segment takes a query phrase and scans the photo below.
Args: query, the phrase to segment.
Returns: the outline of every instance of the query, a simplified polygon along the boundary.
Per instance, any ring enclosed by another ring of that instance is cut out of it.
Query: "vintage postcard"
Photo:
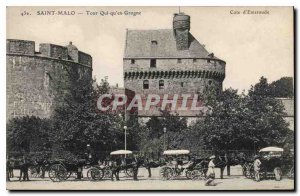
[[[224,190],[295,190],[294,176],[295,152],[294,123],[294,7],[288,7],[27,7],[7,6],[6,59],[6,189],[11,190]]]

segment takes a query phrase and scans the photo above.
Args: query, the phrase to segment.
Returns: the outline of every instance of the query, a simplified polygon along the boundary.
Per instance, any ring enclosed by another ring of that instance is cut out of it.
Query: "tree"
[[[249,114],[248,119],[249,123],[253,125],[251,130],[249,130],[253,132],[254,137],[252,138],[255,143],[257,147],[264,147],[270,145],[278,145],[283,146],[286,138],[290,132],[288,128],[288,123],[283,119],[284,113],[284,107],[280,101],[276,99],[272,93],[270,93],[270,88],[272,92],[272,85],[268,85],[267,80],[262,77],[258,83],[254,87],[249,90],[249,96],[245,98],[247,98],[247,104],[246,106],[249,110]],[[267,90],[263,91],[262,85]],[[261,88],[256,88],[259,86]]]
[[[51,150],[51,145],[49,135],[51,128],[51,123],[49,119],[41,119],[37,117],[33,116],[30,117],[28,116],[18,118],[14,118],[9,121],[7,125],[7,149],[8,153],[13,152],[21,153],[38,152],[43,152]]]
[[[270,86],[267,81],[267,79],[262,77],[258,83],[251,87],[247,95],[238,95],[237,90],[227,89],[214,98],[215,100],[209,100],[213,109],[213,113],[197,121],[190,129],[190,137],[192,142],[194,137],[198,138],[195,145],[202,144],[204,149],[209,149],[217,151],[230,150],[252,150],[271,145],[283,145],[285,138],[289,132],[287,124],[283,118],[283,107],[280,101],[276,100],[272,95]]]
[[[183,117],[179,117],[176,113],[175,115],[167,111],[161,111],[161,117],[151,117],[149,121],[142,127],[140,135],[141,140],[140,145],[140,149],[145,152],[154,153],[161,152],[166,149],[176,149],[181,148],[184,140],[184,136],[187,129],[187,119]],[[166,133],[164,133],[164,128],[166,128]]]
[[[69,86],[70,90],[59,95],[59,99],[64,101],[56,108],[52,117],[54,129],[51,134],[52,142],[55,143],[53,152],[58,153],[64,150],[72,153],[78,156],[82,156],[86,149],[87,144],[90,144],[95,152],[100,155],[109,151],[113,148],[120,146],[123,142],[121,142],[123,131],[120,127],[121,121],[117,114],[110,113],[108,112],[98,111],[96,103],[100,95],[108,93],[109,85],[106,79],[102,80],[99,86],[94,80],[91,80],[87,74],[80,77],[70,75],[72,85]]]
[[[293,78],[291,77],[283,77],[278,80],[271,83],[270,86],[272,90],[272,93],[274,97],[281,98],[294,97],[294,91],[293,82]]]

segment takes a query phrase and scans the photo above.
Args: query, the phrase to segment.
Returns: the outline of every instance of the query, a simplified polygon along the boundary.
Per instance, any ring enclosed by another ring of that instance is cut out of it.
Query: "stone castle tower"
[[[125,52],[123,60],[124,84],[125,88],[133,91],[137,94],[145,95],[150,94],[183,94],[187,93],[194,94],[202,94],[206,92],[205,89],[215,88],[217,92],[222,90],[222,83],[225,77],[225,68],[226,62],[216,57],[213,53],[209,53],[202,44],[198,42],[190,32],[190,16],[183,13],[174,14],[173,21],[173,29],[145,30],[127,30],[126,35]],[[159,115],[158,111],[139,111],[139,116],[148,116]],[[190,111],[177,112],[181,116],[194,116],[198,114]]]
[[[88,54],[81,52],[70,41],[70,44],[66,46],[61,46],[48,43],[43,43],[39,45],[39,51],[35,52],[35,42],[33,41],[8,39],[6,42],[6,59],[7,63],[6,68],[7,79],[6,83],[7,115],[6,119],[8,120],[15,117],[30,116],[37,116],[43,118],[49,118],[56,103],[54,99],[58,90],[63,92],[68,90],[69,76],[71,70],[78,74],[78,77],[86,72],[92,79],[92,57]]]

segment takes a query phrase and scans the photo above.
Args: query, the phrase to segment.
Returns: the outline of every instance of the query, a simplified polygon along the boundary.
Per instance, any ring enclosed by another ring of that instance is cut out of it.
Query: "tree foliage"
[[[199,119],[195,124],[191,126],[191,136],[196,133],[196,137],[200,139],[194,144],[196,146],[202,144],[205,149],[218,150],[252,150],[271,145],[277,145],[282,146],[289,131],[287,124],[283,118],[283,106],[280,101],[276,100],[272,95],[270,86],[265,78],[262,77],[258,83],[251,87],[247,95],[238,95],[237,90],[227,89],[217,96],[215,97],[215,101],[209,101],[212,103],[213,111],[212,115]]]
[[[283,77],[278,80],[271,83],[270,86],[272,90],[272,93],[274,97],[282,98],[283,97],[285,98],[290,97],[294,97],[294,91],[293,82],[293,78],[291,77]]]
[[[184,148],[192,151],[209,150],[252,150],[267,146],[274,145],[282,146],[287,143],[292,143],[294,138],[284,119],[283,104],[274,98],[283,95],[291,96],[290,78],[283,78],[270,84],[263,76],[258,83],[251,87],[247,94],[238,94],[237,90],[229,89],[217,94],[214,89],[205,89],[202,99],[205,100],[205,105],[213,107],[213,112],[200,118],[189,126],[187,126],[187,119],[171,114],[167,111],[161,111],[161,117],[151,117],[147,123],[141,125],[136,117],[125,118],[125,111],[112,112],[108,111],[104,112],[97,109],[97,100],[100,96],[109,92],[109,84],[106,77],[98,84],[88,76],[84,74],[80,76],[75,72],[68,70],[69,82],[63,85],[63,81],[57,80],[52,85],[57,88],[55,101],[59,103],[50,119],[42,119],[35,117],[26,117],[11,119],[7,125],[7,151],[31,152],[52,150],[58,156],[70,155],[80,157],[85,153],[87,144],[91,145],[96,154],[101,154],[120,149],[124,149],[125,136],[123,127],[127,125],[127,149],[154,153],[161,152],[166,149],[175,149]],[[291,148],[292,144],[286,148]],[[281,88],[289,88],[284,90]]]
[[[123,132],[120,126],[121,121],[118,115],[106,112],[98,111],[97,106],[97,100],[101,94],[108,93],[109,85],[106,79],[101,81],[100,85],[96,84],[94,80],[90,80],[88,76],[84,77],[84,76],[74,80],[70,93],[62,95],[66,101],[58,107],[55,110],[53,117],[52,116],[54,128],[51,135],[53,142],[57,148],[61,148],[76,154],[83,154],[86,149],[86,145],[90,144],[93,149],[97,152],[105,151],[109,151],[114,148],[120,146],[120,140]]]
[[[20,153],[39,152],[43,152],[48,151],[52,148],[49,137],[49,133],[51,129],[51,123],[49,119],[41,119],[37,117],[33,116],[29,117],[28,115],[24,117],[16,118],[11,119],[7,124],[7,149],[8,153]]]
[[[187,129],[187,119],[183,117],[180,117],[176,114],[172,114],[168,111],[161,111],[161,117],[151,117],[149,121],[145,123],[141,130],[140,135],[141,140],[140,145],[140,150],[147,152],[161,152],[166,149],[176,149],[181,148],[185,137],[185,133]],[[164,127],[167,130],[164,134]]]

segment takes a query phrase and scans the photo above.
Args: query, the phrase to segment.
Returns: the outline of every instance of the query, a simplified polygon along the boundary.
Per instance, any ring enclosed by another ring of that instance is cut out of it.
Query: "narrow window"
[[[131,59],[131,64],[135,64],[135,59]]]
[[[177,59],[177,63],[182,63],[182,59]]]
[[[158,41],[155,40],[151,41],[151,45],[154,46],[158,45],[157,44],[157,42]]]
[[[208,59],[207,62],[210,63],[210,59]]]
[[[156,59],[151,59],[150,62],[150,67],[152,68],[156,68]]]
[[[148,80],[144,80],[143,83],[143,89],[149,89],[149,81]]]
[[[159,89],[164,89],[164,80],[159,80]]]
[[[44,87],[48,87],[50,82],[50,76],[49,72],[45,72],[44,79]]]
[[[181,87],[185,86],[184,85],[184,82],[181,82]]]
[[[193,63],[197,62],[197,59],[194,58],[193,61]]]
[[[210,86],[212,83],[212,81],[210,80],[208,82]]]

